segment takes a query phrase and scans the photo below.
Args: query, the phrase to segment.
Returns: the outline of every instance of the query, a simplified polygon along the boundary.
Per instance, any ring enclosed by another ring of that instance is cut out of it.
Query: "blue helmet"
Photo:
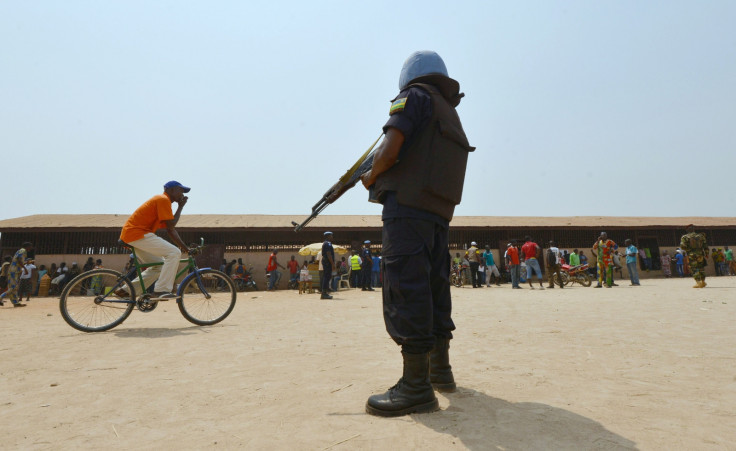
[[[450,78],[444,62],[440,56],[435,51],[417,51],[410,55],[403,64],[399,80],[399,89],[403,91],[411,82],[417,78],[430,75],[438,75]]]

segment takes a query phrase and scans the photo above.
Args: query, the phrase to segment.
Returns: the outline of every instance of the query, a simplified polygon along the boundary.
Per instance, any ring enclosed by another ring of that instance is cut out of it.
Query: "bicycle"
[[[134,265],[126,275],[112,269],[96,269],[81,274],[66,284],[60,296],[60,311],[63,318],[71,327],[84,332],[99,332],[112,329],[125,321],[136,307],[142,312],[149,313],[157,307],[159,300],[151,299],[151,295],[142,278],[142,270],[150,267],[163,265],[163,262],[139,263],[134,248],[120,242],[123,245],[131,249]],[[225,319],[234,309],[237,293],[232,279],[220,271],[209,268],[198,268],[194,257],[204,246],[203,238],[200,246],[191,246],[188,257],[179,261],[187,265],[177,273],[176,279],[188,273],[177,287],[177,302],[180,313],[189,321],[200,326],[216,324]],[[134,281],[137,277],[142,295],[137,296]]]

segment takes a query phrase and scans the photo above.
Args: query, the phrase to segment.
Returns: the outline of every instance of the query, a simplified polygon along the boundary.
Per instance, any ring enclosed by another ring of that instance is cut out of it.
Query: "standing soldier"
[[[687,254],[691,271],[696,284],[693,288],[704,288],[706,285],[705,279],[706,279],[704,268],[706,264],[706,260],[709,255],[709,249],[707,245],[705,235],[700,233],[696,233],[693,223],[686,227],[686,234],[682,236],[680,246]]]
[[[321,299],[332,299],[333,297],[329,295],[330,285],[333,275],[333,271],[336,267],[334,259],[334,248],[331,242],[333,238],[332,232],[328,231],[324,233],[325,240],[322,246],[322,257],[321,261],[323,268],[323,276],[321,282]]]
[[[468,154],[475,149],[469,145],[455,108],[464,94],[459,93],[459,83],[449,77],[445,64],[437,53],[430,51],[414,52],[405,62],[399,80],[400,94],[392,101],[389,120],[384,126],[385,138],[374,154],[372,169],[361,177],[364,187],[374,187],[375,197],[382,203],[383,309],[386,328],[390,336],[402,348],[403,376],[396,385],[383,394],[371,396],[365,405],[368,413],[381,416],[394,416],[433,411],[440,408],[432,386],[441,391],[454,391],[456,387],[448,357],[449,343],[455,326],[451,318],[449,234],[449,223],[462,194]]]
[[[371,286],[371,273],[373,264],[373,260],[371,255],[370,246],[371,242],[368,240],[366,240],[363,245],[361,252],[361,257],[362,261],[361,268],[362,291],[375,291]]]

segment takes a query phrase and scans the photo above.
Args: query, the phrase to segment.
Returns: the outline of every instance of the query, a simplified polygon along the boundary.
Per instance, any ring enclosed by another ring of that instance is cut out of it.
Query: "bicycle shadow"
[[[171,337],[191,335],[199,333],[208,333],[208,329],[216,326],[189,326],[189,327],[173,329],[171,328],[141,328],[119,329],[112,330],[111,332],[118,337],[123,338],[166,338]]]
[[[411,415],[416,421],[438,432],[456,437],[470,450],[502,449],[517,450],[521,449],[554,450],[603,449],[610,450],[637,450],[636,443],[608,430],[600,423],[566,410],[543,404],[526,402],[514,403],[492,397],[472,389],[459,387],[457,392],[445,394],[451,404],[444,410],[430,414]]]

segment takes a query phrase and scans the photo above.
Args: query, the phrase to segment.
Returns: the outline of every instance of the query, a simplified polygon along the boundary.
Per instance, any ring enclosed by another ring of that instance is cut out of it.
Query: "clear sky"
[[[455,215],[552,216],[734,216],[736,153],[736,2],[731,0],[681,1],[369,1],[31,1],[0,1],[0,144],[3,192],[0,219],[47,213],[130,213],[172,178],[193,187],[184,214],[292,214],[298,221],[381,132],[405,57],[416,50],[437,50],[466,95],[458,109],[470,142],[478,149],[470,155],[463,200]],[[380,214],[380,206],[368,203],[365,189],[357,187],[325,210],[324,214]]]

